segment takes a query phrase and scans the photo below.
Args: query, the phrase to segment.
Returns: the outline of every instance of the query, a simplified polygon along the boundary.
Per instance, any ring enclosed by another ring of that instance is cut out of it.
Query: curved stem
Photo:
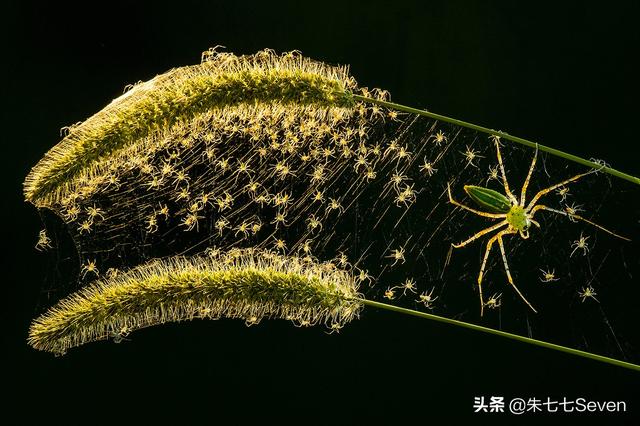
[[[384,303],[361,298],[356,299],[365,305],[414,316],[458,326],[499,336],[538,346],[606,363],[633,370],[640,371],[640,365],[638,365],[615,359],[571,348],[530,338],[490,328],[435,315]]]
[[[526,139],[510,135],[504,132],[495,130],[449,117],[424,110],[418,109],[395,103],[362,96],[353,94],[353,99],[355,100],[377,104],[388,108],[429,117],[435,119],[489,134],[498,136],[502,139],[508,140],[530,147],[535,148],[580,164],[596,169],[600,170],[609,174],[634,183],[640,185],[640,178],[625,173],[609,167],[603,166],[602,164],[579,157]]]

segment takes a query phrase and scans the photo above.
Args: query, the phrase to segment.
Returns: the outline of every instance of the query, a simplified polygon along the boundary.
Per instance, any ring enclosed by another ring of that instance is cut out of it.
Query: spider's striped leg
[[[452,244],[452,247],[456,248],[460,248],[465,246],[469,243],[481,237],[486,234],[495,230],[508,224],[507,220],[504,220],[494,225],[484,229],[478,232],[471,237],[464,241],[457,244]]]
[[[529,203],[526,209],[527,214],[529,212],[540,198],[546,194],[556,189],[569,183],[574,182],[583,177],[590,174],[597,172],[598,170],[594,169],[587,172],[576,175],[561,182],[544,189],[540,190],[532,199]]]
[[[536,143],[536,149],[526,178],[521,190],[520,207],[524,207],[526,197],[526,193],[530,180],[531,177],[535,167],[538,151],[538,146]]]
[[[477,281],[478,285],[481,308],[480,314],[483,316],[483,313],[485,304],[483,300],[482,289],[482,281],[484,274],[485,269],[487,260],[492,247],[497,238],[498,233],[492,237],[488,240],[479,274]]]
[[[583,221],[609,234],[616,237],[627,241],[631,241],[630,239],[617,234],[579,215],[575,214],[570,214],[564,211],[548,207],[544,205],[535,205],[531,210],[528,216],[532,217],[538,210],[544,210],[549,211],[565,216]]]
[[[450,188],[450,184],[448,184],[447,187],[449,202],[454,205],[480,216],[492,218],[506,218],[506,214],[500,214],[483,212],[478,210],[473,209],[464,205],[453,199]]]
[[[503,235],[512,234],[515,232],[511,229],[507,229],[497,233],[495,236],[497,238],[498,242],[501,252],[502,258],[504,265],[506,274],[509,282],[517,293],[530,308],[536,313],[537,313],[536,309],[535,309],[518,289],[513,280],[510,272],[507,260],[503,242],[502,237]]]
[[[498,139],[494,139],[498,161],[501,172],[505,193],[509,199],[514,203],[512,204],[518,204],[517,199],[510,190],[507,179],[501,155],[500,147],[500,143]]]

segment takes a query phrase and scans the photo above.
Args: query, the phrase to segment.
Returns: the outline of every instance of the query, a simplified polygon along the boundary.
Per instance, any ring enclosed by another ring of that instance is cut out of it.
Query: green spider
[[[493,245],[497,240],[500,249],[505,270],[509,283],[523,300],[533,311],[538,313],[516,286],[510,273],[503,242],[503,237],[512,234],[519,234],[522,239],[529,239],[529,229],[532,224],[541,229],[540,224],[534,220],[535,213],[544,210],[568,217],[574,221],[581,220],[613,236],[627,241],[631,241],[581,216],[552,208],[538,203],[539,199],[550,192],[562,187],[596,171],[595,169],[579,174],[539,191],[527,204],[526,199],[526,193],[536,162],[538,151],[537,147],[526,178],[521,190],[520,200],[510,191],[501,156],[499,138],[493,137],[503,185],[505,194],[485,187],[465,185],[464,189],[471,199],[480,206],[490,210],[490,212],[485,212],[468,207],[454,200],[451,194],[450,184],[447,187],[449,202],[454,205],[480,216],[499,220],[499,222],[478,232],[469,238],[457,244],[452,244],[452,248],[461,248],[487,234],[494,231],[500,230],[488,240],[478,278],[478,285],[481,308],[480,312],[482,316],[486,304],[483,299],[482,282],[488,257]]]

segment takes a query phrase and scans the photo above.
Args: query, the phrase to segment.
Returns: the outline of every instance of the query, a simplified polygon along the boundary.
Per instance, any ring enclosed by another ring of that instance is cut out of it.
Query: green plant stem
[[[606,363],[633,370],[640,371],[640,365],[630,363],[607,357],[575,349],[522,336],[473,324],[435,315],[384,303],[361,298],[356,299],[365,305],[396,312],[454,325],[461,327],[483,332],[542,347]]]
[[[504,132],[495,130],[449,117],[424,110],[418,109],[395,103],[362,96],[353,94],[353,99],[359,101],[377,104],[388,108],[424,116],[461,126],[492,135],[498,136],[502,139],[508,140],[530,147],[535,148],[566,159],[592,168],[597,169],[617,177],[634,183],[640,185],[640,178],[625,173],[609,167],[603,166],[602,164],[579,157],[526,139],[510,135]]]

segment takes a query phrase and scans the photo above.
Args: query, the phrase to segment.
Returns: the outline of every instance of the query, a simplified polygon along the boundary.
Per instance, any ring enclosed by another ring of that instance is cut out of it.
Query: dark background
[[[6,412],[16,408],[26,423],[37,417],[86,423],[108,418],[126,423],[135,419],[182,419],[181,423],[236,424],[240,423],[353,424],[449,423],[465,417],[476,424],[542,420],[541,416],[518,418],[505,414],[472,415],[473,396],[578,398],[627,401],[629,413],[598,418],[608,424],[634,424],[630,416],[640,416],[640,374],[607,365],[419,319],[366,309],[361,320],[346,327],[339,335],[328,336],[319,328],[301,330],[281,321],[269,321],[248,329],[239,321],[198,322],[158,327],[135,333],[132,341],[117,345],[110,342],[91,344],[60,359],[30,349],[25,342],[28,325],[36,311],[47,261],[33,249],[41,225],[36,209],[22,201],[21,183],[30,168],[59,138],[59,128],[87,118],[121,93],[126,84],[150,78],[173,67],[197,63],[203,50],[219,44],[240,55],[268,47],[280,51],[298,49],[311,58],[348,65],[361,86],[388,88],[395,101],[496,128],[580,155],[605,159],[615,167],[637,176],[637,64],[640,9],[637,2],[590,5],[583,2],[525,5],[515,2],[426,1],[404,2],[198,2],[178,1],[170,3],[78,5],[11,3],[2,7],[2,90],[3,170],[3,305],[3,384],[11,396],[0,403]],[[591,415],[573,415],[563,421],[590,423]]]

